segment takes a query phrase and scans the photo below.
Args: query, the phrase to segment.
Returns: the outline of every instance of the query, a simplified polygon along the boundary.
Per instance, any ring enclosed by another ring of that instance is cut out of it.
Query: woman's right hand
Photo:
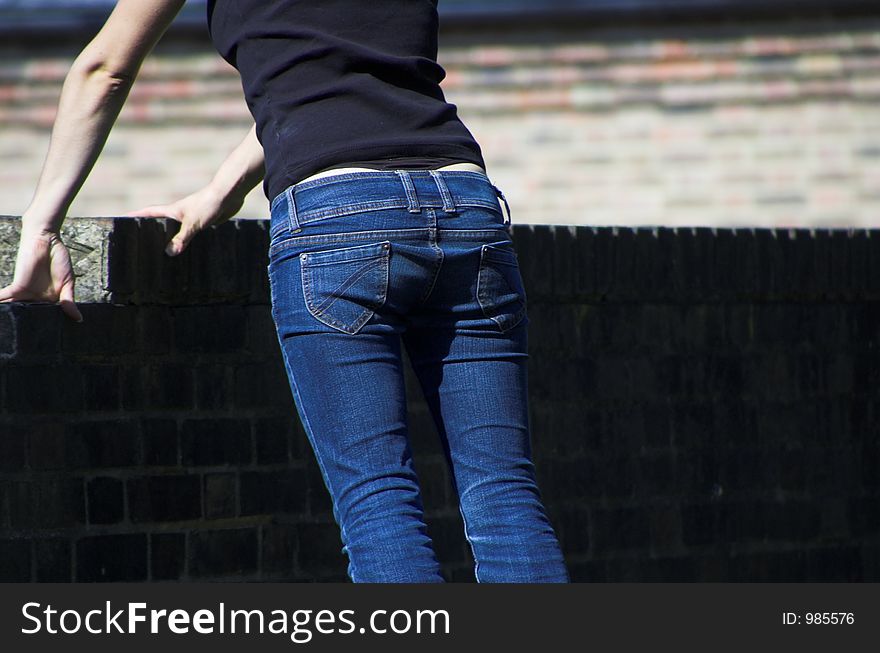
[[[29,228],[24,226],[21,234],[12,284],[0,289],[0,302],[26,302],[30,301],[59,302],[62,310],[68,317],[82,323],[82,315],[75,303],[74,292],[75,279],[70,255],[59,234],[55,232]]]

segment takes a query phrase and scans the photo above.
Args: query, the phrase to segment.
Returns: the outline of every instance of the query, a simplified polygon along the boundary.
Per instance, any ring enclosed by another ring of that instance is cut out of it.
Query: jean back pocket
[[[389,285],[390,241],[380,242],[321,251],[300,253],[303,290],[306,304],[309,311],[316,319],[330,327],[349,334],[357,333],[386,301]]]
[[[493,320],[504,333],[519,324],[526,315],[527,305],[526,295],[517,257],[511,241],[503,244],[484,244],[481,249],[481,256],[477,288],[477,298],[485,316]]]

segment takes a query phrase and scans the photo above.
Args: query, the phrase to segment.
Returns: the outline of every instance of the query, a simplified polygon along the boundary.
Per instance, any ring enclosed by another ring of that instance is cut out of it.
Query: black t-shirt
[[[446,73],[437,62],[438,20],[436,0],[208,0],[208,25],[218,53],[239,70],[247,103],[256,123],[257,135],[264,149],[266,168],[264,189],[269,200],[297,181],[324,169],[367,162],[369,167],[410,167],[424,163],[428,168],[454,162],[470,162],[484,166],[480,147],[458,117],[455,105],[446,102],[440,84]]]

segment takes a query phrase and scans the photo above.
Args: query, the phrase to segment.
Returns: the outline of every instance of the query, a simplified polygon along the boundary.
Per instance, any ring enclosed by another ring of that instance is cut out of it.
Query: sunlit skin
[[[120,112],[144,60],[156,45],[184,4],[184,0],[118,0],[114,9],[98,33],[76,58],[64,81],[47,154],[33,198],[22,217],[21,234],[12,282],[0,290],[0,302],[54,302],[71,319],[82,322],[82,315],[75,302],[75,280],[69,252],[61,239],[61,228],[68,210],[95,163]],[[172,204],[152,206],[127,214],[131,216],[168,218],[180,222],[180,230],[167,246],[166,253],[172,256],[180,254],[196,234],[209,226],[226,221],[239,211],[248,192],[261,181],[264,171],[263,152],[253,127],[221,165],[214,177],[205,187]]]

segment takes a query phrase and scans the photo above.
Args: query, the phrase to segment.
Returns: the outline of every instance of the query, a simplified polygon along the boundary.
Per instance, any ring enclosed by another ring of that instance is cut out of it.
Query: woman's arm
[[[22,231],[13,283],[0,290],[0,301],[60,300],[63,311],[74,319],[81,320],[81,315],[74,303],[74,282],[69,255],[60,238],[60,230],[68,208],[91,170],[123,105],[142,63],[184,4],[184,0],[118,0],[117,5],[97,35],[76,58],[64,82],[48,151],[33,199],[23,215]]]
[[[219,224],[231,218],[240,210],[246,196],[264,177],[264,159],[263,150],[256,136],[256,130],[253,126],[246,136],[221,165],[211,182],[200,190],[172,204],[148,207],[127,215],[142,217],[169,217],[181,223],[181,228],[166,248],[166,254],[173,256],[181,253],[196,234],[212,224]]]
[[[49,149],[32,202],[23,216],[25,229],[58,233],[70,205],[92,168],[126,99],[142,63],[184,4],[184,0],[120,0],[100,31],[74,61],[65,79],[51,136]]]

